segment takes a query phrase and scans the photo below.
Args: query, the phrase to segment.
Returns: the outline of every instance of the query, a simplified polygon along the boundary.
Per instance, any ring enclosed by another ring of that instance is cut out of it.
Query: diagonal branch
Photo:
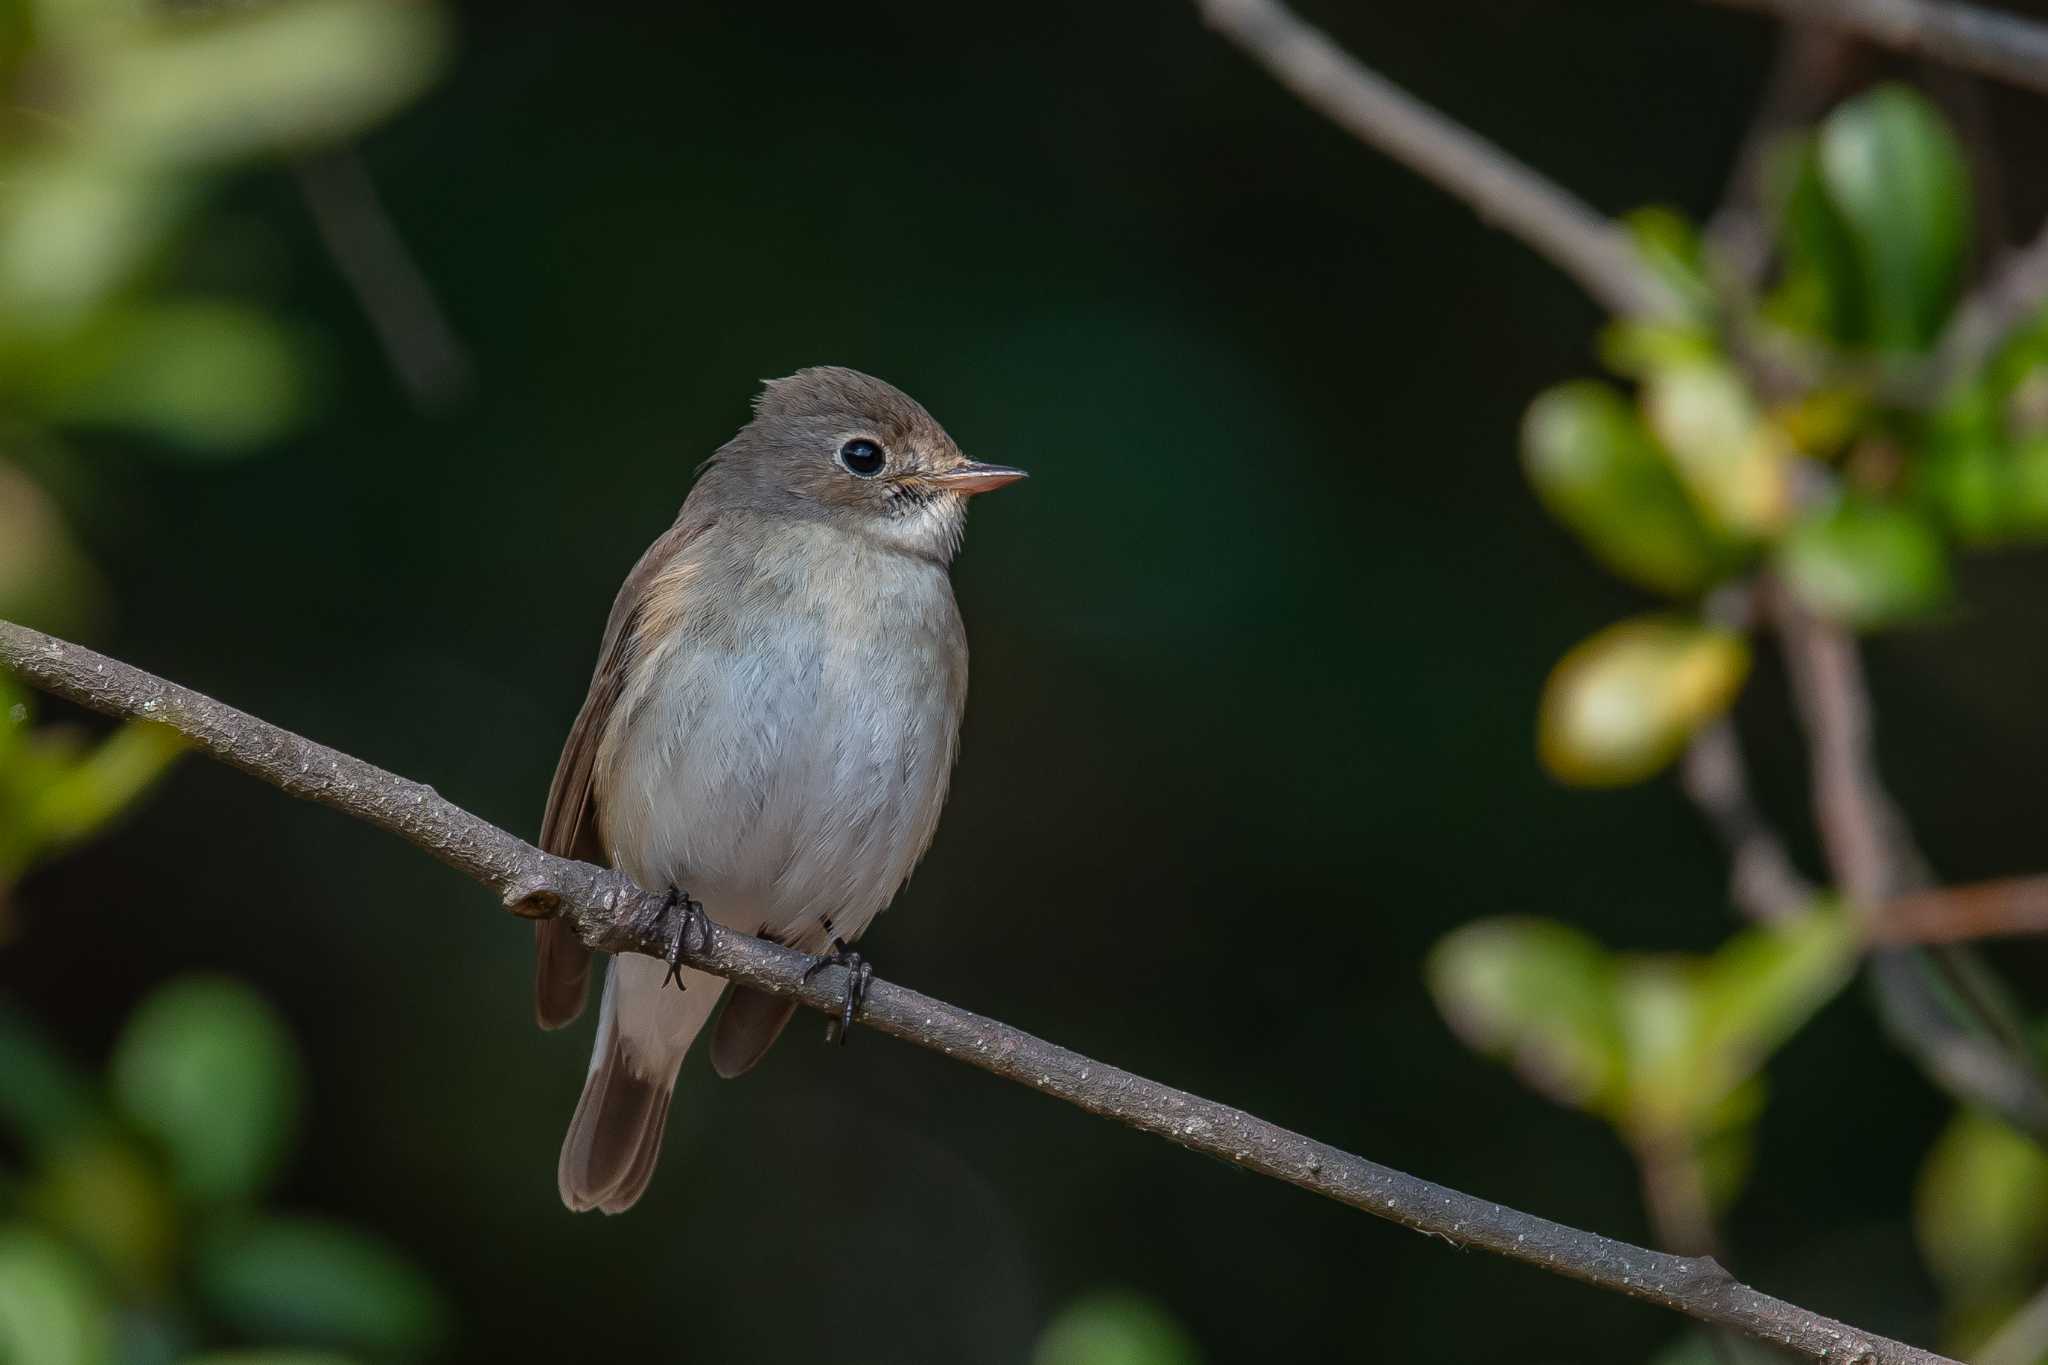
[[[1923,56],[2025,88],[2048,93],[2048,26],[2017,15],[1944,0],[1717,0],[1724,5],[1762,10],[1793,22],[1844,31],[1905,52]]]
[[[1355,60],[1325,34],[1297,18],[1280,0],[1198,0],[1207,23],[1246,51],[1306,103],[1360,138],[1471,206],[1485,220],[1507,230],[1568,274],[1607,309],[1621,315],[1665,313],[1675,305],[1668,289],[1641,262],[1622,229],[1569,192]]]
[[[1939,1355],[1851,1328],[1740,1284],[1711,1258],[1678,1256],[1633,1246],[1436,1185],[1296,1134],[1245,1113],[1100,1063],[903,987],[876,980],[865,998],[860,1021],[873,1029],[967,1062],[1091,1112],[1457,1245],[1484,1250],[1771,1342],[1816,1360],[1884,1365],[1955,1365]],[[404,838],[492,890],[516,915],[563,917],[593,948],[661,956],[669,949],[661,896],[637,888],[618,872],[553,857],[410,781],[119,662],[15,624],[0,621],[0,664],[37,687],[104,714],[166,724],[215,758],[261,780]],[[806,954],[713,925],[705,941],[680,945],[687,964],[835,1014],[846,986],[844,968],[828,968],[806,982]]]

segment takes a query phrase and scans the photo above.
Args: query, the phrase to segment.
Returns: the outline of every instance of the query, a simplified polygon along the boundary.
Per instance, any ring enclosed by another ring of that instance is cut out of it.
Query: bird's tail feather
[[[726,983],[721,978],[685,968],[684,992],[663,985],[667,965],[652,957],[617,957],[607,975],[591,1069],[560,1153],[557,1181],[563,1202],[574,1211],[624,1212],[646,1191],[657,1161],[676,1078],[689,1046],[710,1016]]]

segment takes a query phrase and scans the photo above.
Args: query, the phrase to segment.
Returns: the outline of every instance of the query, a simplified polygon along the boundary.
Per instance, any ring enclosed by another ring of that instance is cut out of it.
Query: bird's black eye
[[[885,462],[885,454],[878,442],[865,438],[856,438],[846,442],[839,450],[839,460],[846,469],[860,477],[872,477],[881,471]]]

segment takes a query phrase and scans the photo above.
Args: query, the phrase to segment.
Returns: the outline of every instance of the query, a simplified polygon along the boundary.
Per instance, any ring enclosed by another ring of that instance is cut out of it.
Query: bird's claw
[[[838,1041],[843,1045],[847,1040],[856,1014],[864,1003],[873,974],[873,968],[860,953],[849,948],[843,939],[834,938],[830,953],[817,956],[805,969],[802,979],[806,982],[827,966],[840,966],[847,970],[847,983],[838,1024]]]
[[[678,888],[671,886],[667,893],[662,912],[668,933],[665,958],[669,968],[662,985],[674,984],[678,990],[686,990],[681,975],[685,947],[700,951],[709,945],[710,924],[703,905]]]

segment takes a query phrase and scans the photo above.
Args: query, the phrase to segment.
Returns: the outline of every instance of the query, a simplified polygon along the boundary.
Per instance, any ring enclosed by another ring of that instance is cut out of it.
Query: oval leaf
[[[1725,363],[1683,363],[1654,372],[1644,384],[1643,399],[1647,422],[1664,449],[1669,451],[1681,480],[1699,508],[1716,524],[1742,537],[1764,537],[1786,524],[1793,510],[1792,480],[1796,456],[1783,432],[1763,416],[1742,380]]]
[[[1785,582],[1809,609],[1830,619],[1861,628],[1880,625],[1923,614],[1946,599],[1950,584],[1946,550],[1940,534],[1923,516],[1904,506],[1851,498],[1799,524],[1783,540],[1777,550],[1778,571]]]
[[[1469,1047],[1509,1062],[1528,1085],[1564,1103],[1591,1109],[1605,1108],[1615,1099],[1622,1073],[1622,1043],[1615,1009],[1613,960],[1600,944],[1572,927],[1542,919],[1502,918],[1467,925],[1438,942],[1427,963],[1428,983],[1441,1013]]]
[[[1915,1228],[1927,1265],[1952,1294],[1975,1299],[2034,1288],[2042,1264],[2048,1263],[2048,1155],[2035,1142],[1988,1115],[1966,1112],[1958,1116],[1937,1140],[1920,1175],[1915,1197]]]
[[[1539,752],[1547,768],[1563,782],[1588,786],[1626,785],[1654,774],[1674,758],[1697,729],[1726,709],[1740,690],[1749,668],[1749,649],[1742,636],[1679,617],[1643,617],[1611,626],[1574,648],[1556,667],[1546,685],[1539,717]]]
[[[0,1228],[0,1360],[51,1365],[102,1365],[111,1358],[111,1304],[76,1253],[42,1234],[20,1226]]]
[[[1032,1351],[1031,1365],[1197,1365],[1204,1357],[1183,1324],[1155,1300],[1133,1291],[1094,1292],[1068,1305],[1048,1324]]]
[[[1818,167],[1829,199],[1847,225],[1854,247],[1868,313],[1871,342],[1882,350],[1922,349],[1935,338],[1955,301],[1970,233],[1971,184],[1961,150],[1938,112],[1918,94],[1902,86],[1885,86],[1867,92],[1839,106],[1821,126],[1818,143]]]
[[[1556,386],[1538,397],[1528,410],[1521,429],[1524,468],[1549,511],[1581,537],[1595,557],[1620,576],[1673,596],[1698,591],[1720,574],[1725,555],[1630,404],[1611,387],[1590,380]]]
[[[137,1009],[116,1049],[111,1071],[115,1099],[136,1124],[164,1144],[178,1188],[192,1198],[215,1200],[253,1197],[266,1186],[290,1144],[296,1124],[301,1084],[300,1058],[278,1014],[248,987],[226,978],[189,978],[160,989]]]
[[[316,1221],[272,1219],[220,1229],[202,1243],[196,1256],[195,1281],[199,1294],[213,1312],[247,1336],[299,1345],[339,1347],[374,1355],[415,1355],[428,1352],[444,1335],[448,1315],[437,1292],[411,1264],[381,1244],[345,1228]]]

